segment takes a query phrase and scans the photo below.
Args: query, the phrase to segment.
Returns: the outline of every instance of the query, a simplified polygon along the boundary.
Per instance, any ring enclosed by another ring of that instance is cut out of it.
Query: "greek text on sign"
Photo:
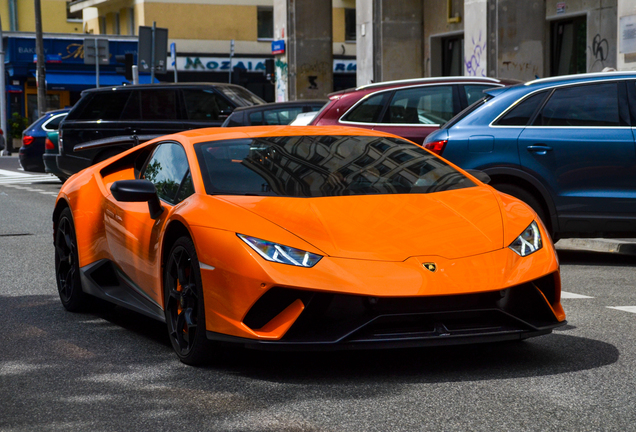
[[[230,59],[227,57],[177,57],[176,61],[177,71],[194,72],[226,72],[230,70]],[[241,69],[250,72],[266,72],[265,62],[266,58],[257,58],[253,57],[247,58],[240,58],[234,57],[232,61],[232,69]],[[356,73],[356,59],[344,60],[334,59],[333,64],[333,73]],[[174,66],[168,64],[168,70],[174,70]]]

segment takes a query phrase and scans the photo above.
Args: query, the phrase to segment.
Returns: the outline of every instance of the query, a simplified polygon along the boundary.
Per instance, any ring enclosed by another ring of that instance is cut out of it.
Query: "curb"
[[[561,250],[581,250],[597,252],[613,253],[625,255],[636,255],[636,240],[627,240],[627,241],[615,239],[560,239],[555,245],[556,249]]]

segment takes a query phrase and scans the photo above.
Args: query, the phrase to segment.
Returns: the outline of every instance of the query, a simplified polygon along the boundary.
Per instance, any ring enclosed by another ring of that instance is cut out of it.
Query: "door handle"
[[[530,152],[535,153],[539,155],[545,155],[548,151],[552,151],[552,147],[540,144],[538,145],[533,145],[527,146],[527,150]]]

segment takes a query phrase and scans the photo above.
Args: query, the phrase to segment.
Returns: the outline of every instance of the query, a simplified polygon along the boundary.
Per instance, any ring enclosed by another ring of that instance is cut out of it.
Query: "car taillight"
[[[32,136],[26,135],[22,139],[24,147],[25,146],[27,146],[33,143],[34,139]]]
[[[436,141],[428,143],[424,146],[427,149],[439,155],[441,155],[448,141],[449,140],[442,140],[440,141]]]
[[[54,145],[52,141],[47,137],[45,141],[45,150],[54,150]]]

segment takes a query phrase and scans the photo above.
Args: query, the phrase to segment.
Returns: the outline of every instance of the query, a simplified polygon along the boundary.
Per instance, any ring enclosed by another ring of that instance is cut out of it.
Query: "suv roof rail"
[[[530,85],[540,83],[546,83],[558,81],[563,81],[579,79],[596,78],[602,78],[614,75],[615,76],[629,76],[633,77],[636,76],[636,71],[610,71],[606,72],[587,73],[564,75],[542,78],[536,79],[525,83],[525,85]]]
[[[434,82],[455,81],[463,79],[487,82],[493,82],[497,83],[501,81],[495,78],[487,77],[459,76],[455,76],[451,77],[434,77],[420,78],[386,81],[368,84],[355,88],[358,90],[396,84],[422,82]]]

